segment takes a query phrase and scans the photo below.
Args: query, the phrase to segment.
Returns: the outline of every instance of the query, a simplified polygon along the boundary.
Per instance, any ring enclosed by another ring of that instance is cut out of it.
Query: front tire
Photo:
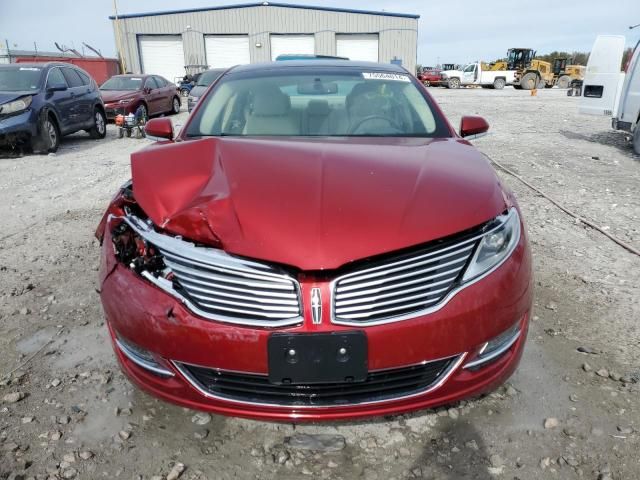
[[[101,139],[105,138],[106,134],[106,117],[103,111],[97,108],[95,108],[93,119],[94,123],[93,127],[89,130],[89,134],[92,139]]]
[[[146,105],[142,103],[137,108],[135,114],[137,118],[141,118],[142,119],[146,122],[147,119],[148,121],[148,111]]]
[[[569,88],[571,81],[571,77],[567,75],[564,75],[558,78],[557,84],[558,88],[565,89]]]
[[[41,121],[37,139],[33,143],[33,150],[37,153],[47,154],[56,152],[59,146],[61,134],[56,122],[51,115],[46,115]]]
[[[536,74],[532,72],[529,72],[522,77],[520,84],[521,88],[525,90],[530,90],[534,89],[537,85],[538,83],[538,79]]]
[[[174,115],[179,113],[180,112],[181,104],[179,99],[177,96],[173,98],[172,105],[171,113],[174,114]]]
[[[452,89],[456,89],[460,88],[460,79],[454,77],[454,78],[449,79],[448,84],[448,88]]]
[[[189,93],[190,93],[189,89],[185,88],[184,88],[180,90],[180,93],[182,97],[188,97]]]
[[[496,89],[500,90],[503,89],[506,84],[506,83],[505,79],[501,78],[496,78],[493,83],[493,88]]]

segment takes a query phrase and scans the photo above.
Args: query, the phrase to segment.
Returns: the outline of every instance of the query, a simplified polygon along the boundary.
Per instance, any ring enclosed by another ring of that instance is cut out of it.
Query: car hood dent
[[[485,158],[465,141],[458,139],[280,139],[232,138],[228,137],[191,140],[162,145],[156,144],[132,155],[132,172],[134,195],[142,208],[156,224],[170,232],[201,242],[222,245],[227,252],[290,265],[306,270],[333,269],[354,260],[419,244],[464,230],[489,220],[505,209],[505,200],[497,177]]]

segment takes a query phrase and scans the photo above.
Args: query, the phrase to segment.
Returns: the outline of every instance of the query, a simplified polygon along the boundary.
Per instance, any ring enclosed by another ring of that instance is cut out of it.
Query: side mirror
[[[489,129],[489,125],[485,119],[479,116],[465,116],[461,118],[460,129],[460,137],[476,136],[480,136],[486,133]]]
[[[157,139],[165,139],[172,140],[174,136],[173,125],[170,119],[166,118],[156,118],[148,121],[145,126],[145,132],[148,137],[154,137]]]
[[[144,87],[143,90],[144,93],[147,94],[151,93],[153,89],[150,87]]]
[[[55,84],[47,86],[47,92],[66,91],[68,88],[68,86],[60,83],[61,84]]]

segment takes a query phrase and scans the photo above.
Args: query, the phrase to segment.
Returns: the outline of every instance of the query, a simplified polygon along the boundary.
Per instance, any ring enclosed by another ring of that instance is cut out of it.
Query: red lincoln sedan
[[[226,71],[203,96],[176,138],[169,118],[154,119],[147,123],[147,133],[162,140],[131,155],[132,179],[115,195],[96,232],[101,242],[100,293],[116,356],[129,379],[155,396],[187,407],[228,415],[283,421],[319,421],[392,414],[442,405],[496,388],[514,372],[523,351],[532,305],[531,254],[517,201],[483,156],[464,138],[487,132],[488,124],[480,117],[464,117],[457,134],[424,87],[402,67],[372,63],[315,60],[241,66]]]

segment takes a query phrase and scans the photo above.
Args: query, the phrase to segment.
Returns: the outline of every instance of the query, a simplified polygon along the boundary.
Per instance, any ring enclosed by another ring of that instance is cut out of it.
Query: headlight
[[[120,104],[127,104],[131,102],[133,100],[131,99],[124,99],[117,102]]]
[[[32,101],[32,96],[25,96],[18,99],[8,103],[0,105],[0,113],[5,114],[11,114],[19,112],[27,109],[31,105]]]
[[[520,238],[520,221],[517,209],[513,208],[508,213],[499,216],[495,219],[496,225],[491,228],[482,238],[470,263],[461,281],[465,282],[481,275],[497,267],[510,256],[518,243]]]

